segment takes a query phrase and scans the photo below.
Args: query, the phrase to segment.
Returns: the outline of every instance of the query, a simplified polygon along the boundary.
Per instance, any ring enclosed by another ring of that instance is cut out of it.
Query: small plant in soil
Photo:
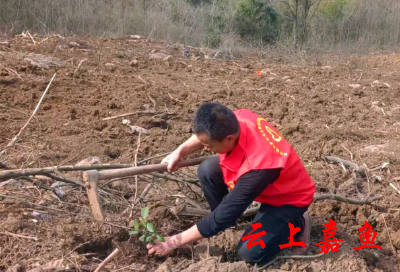
[[[134,223],[133,230],[129,231],[129,235],[137,235],[141,234],[140,238],[139,236],[139,241],[143,242],[144,243],[152,243],[156,237],[157,241],[164,242],[165,240],[163,236],[159,234],[152,223],[146,220],[149,214],[149,208],[144,206],[141,210],[141,216],[140,220],[134,220]]]

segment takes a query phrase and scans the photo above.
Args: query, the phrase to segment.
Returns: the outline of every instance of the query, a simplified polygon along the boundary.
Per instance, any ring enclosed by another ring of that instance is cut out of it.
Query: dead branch
[[[334,156],[323,156],[326,160],[334,163],[343,165],[348,167],[354,169],[354,171],[362,176],[365,176],[365,169],[362,168],[357,164],[353,162],[341,159],[341,158]]]
[[[353,153],[343,144],[340,145],[350,154],[351,160],[355,159],[354,158],[354,157]]]
[[[27,32],[26,32],[31,39],[34,45],[36,45],[36,42],[28,30]]]
[[[262,87],[260,88],[246,89],[246,91],[263,91],[264,90],[271,91],[271,89],[267,87]]]
[[[224,83],[226,83],[227,89],[228,90],[227,93],[227,98],[230,98],[231,92],[230,88],[227,81]]]
[[[17,169],[0,171],[0,179],[15,178],[15,177],[28,176],[43,175],[55,173],[57,170],[62,172],[77,171],[100,170],[110,169],[114,169],[129,168],[134,166],[131,164],[96,164],[92,165],[75,166],[73,165],[59,166],[40,168],[21,169]]]
[[[263,269],[272,264],[276,262],[277,260],[282,259],[311,259],[320,257],[325,255],[325,253],[319,253],[321,254],[313,255],[297,255],[279,256],[277,257],[271,261],[264,265],[259,268],[258,267],[258,271],[263,271]]]
[[[389,183],[389,184],[396,192],[400,194],[400,190],[392,183]]]
[[[193,208],[185,205],[182,207],[183,206],[178,206],[171,208],[171,212],[174,214],[181,216],[201,217],[202,217],[206,216],[210,214],[210,211],[200,208]]]
[[[391,246],[394,256],[397,256],[396,252],[393,246],[392,240],[391,239],[390,234],[387,227],[386,221],[384,215],[385,214],[381,214],[384,221],[385,226],[389,239],[389,240],[391,244]]]
[[[1,67],[6,70],[10,73],[12,73],[16,75],[21,81],[23,81],[22,77],[14,70],[10,68],[8,68],[0,64],[0,68]]]
[[[29,182],[33,184],[33,186],[37,186],[35,187],[40,188],[53,192],[54,194],[56,190],[54,189],[56,188],[53,188],[41,185],[35,184],[35,182],[32,178],[28,177],[20,177],[20,178]]]
[[[36,237],[28,236],[20,235],[8,232],[9,231],[3,231],[5,232],[0,232],[2,234],[11,236],[20,238],[29,239],[36,241],[38,241],[38,238]]]
[[[157,104],[153,97],[149,94],[147,94],[150,100],[153,104],[153,108],[156,109]]]
[[[183,102],[175,98],[169,93],[168,94],[168,95],[172,101],[176,102],[178,104],[182,104]]]
[[[320,195],[314,196],[314,201],[327,200],[331,199],[332,200],[336,200],[341,202],[345,202],[349,204],[362,205],[371,204],[376,201],[382,199],[382,196],[366,197],[368,198],[358,199],[348,198],[343,196],[332,194],[327,194],[323,195]]]
[[[76,74],[79,70],[81,66],[87,59],[84,59],[80,60],[80,61],[78,65],[74,71],[74,74]]]
[[[382,198],[382,196],[369,197],[362,199],[354,199],[332,194],[326,194],[324,195],[318,195],[314,196],[314,202],[322,200],[326,200],[330,199],[351,204],[360,205],[371,204],[373,202]],[[191,208],[186,206],[179,211],[174,210],[177,215],[186,216],[200,217],[207,216],[211,212],[204,209],[195,208]],[[247,210],[243,213],[242,217],[246,217],[254,215],[257,213],[260,207],[259,206]]]
[[[107,264],[108,263],[114,258],[120,254],[122,252],[117,248],[104,260],[103,261],[96,269],[94,272],[98,272],[102,270]]]
[[[151,183],[149,183],[145,188],[141,194],[136,200],[134,203],[137,204],[143,199],[144,199],[152,187],[154,185]],[[129,207],[125,209],[122,213],[122,215],[127,213],[129,209]]]
[[[13,138],[12,139],[6,147],[5,149],[0,152],[0,157],[4,153],[6,149],[14,145],[18,138],[22,133],[25,128],[26,128],[33,117],[36,113],[43,99],[47,92],[53,81],[56,76],[56,72],[47,86],[38,103],[32,114],[28,120],[25,124],[20,130],[17,135]]]
[[[185,202],[186,202],[196,208],[202,209],[202,207],[195,201],[184,195],[170,195],[170,197],[183,198]]]
[[[140,74],[138,77],[143,83],[147,85],[148,84],[141,76]]]
[[[14,199],[12,200],[16,201],[11,204],[24,204],[30,206],[39,208],[45,210],[52,210],[57,212],[61,214],[69,214],[74,216],[78,216],[86,218],[93,220],[95,220],[96,219],[91,216],[86,215],[79,213],[79,214],[71,212],[67,210],[65,210],[54,208],[47,206],[45,206],[28,201],[25,199],[13,196],[5,195],[0,194],[0,201],[4,198]],[[120,226],[120,225],[104,221],[106,222],[102,222],[102,223],[123,229],[130,230],[130,228],[125,226]],[[3,202],[0,204],[9,204]],[[68,204],[67,202],[63,202],[63,203]]]
[[[63,182],[73,185],[81,187],[85,188],[84,184],[69,179],[61,178],[51,174],[43,174],[46,176],[54,180]]]
[[[102,119],[103,121],[115,119],[122,117],[124,117],[134,115],[145,114],[152,115],[157,114],[157,113],[150,111],[138,111],[134,112],[128,113],[123,114],[110,117],[104,118]]]
[[[70,162],[78,157],[85,151],[95,144],[96,144],[96,142],[91,144],[90,145],[83,149],[76,155],[70,159],[68,159],[62,162],[61,164],[63,165]]]
[[[194,185],[198,187],[200,187],[199,183],[198,185],[198,180],[187,180],[175,178],[167,175],[156,173],[152,173],[149,175],[151,175],[158,178],[162,178],[168,180],[169,180],[177,182],[186,183]]]
[[[139,197],[139,198],[136,199],[135,204],[137,204],[144,198],[145,198],[148,193],[152,187],[154,185],[151,183],[149,183],[145,188]]]
[[[168,152],[166,153],[165,153],[158,155],[153,156],[142,160],[138,162],[138,165],[144,164],[146,162],[153,159],[163,157],[170,154],[172,152]]]

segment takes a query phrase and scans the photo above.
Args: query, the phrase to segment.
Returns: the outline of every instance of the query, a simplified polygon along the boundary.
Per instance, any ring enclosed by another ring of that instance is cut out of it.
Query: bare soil
[[[363,198],[369,195],[382,195],[383,199],[369,206],[357,206],[330,200],[314,203],[309,210],[314,220],[312,231],[312,244],[322,241],[324,225],[332,218],[338,225],[337,238],[345,239],[338,251],[316,259],[284,259],[276,262],[265,271],[399,271],[398,260],[400,253],[400,195],[389,186],[389,181],[400,188],[400,160],[400,55],[391,54],[339,56],[331,55],[321,56],[319,62],[307,61],[295,63],[283,57],[274,56],[261,60],[255,57],[227,61],[213,57],[215,52],[192,48],[190,58],[183,55],[183,45],[170,45],[162,42],[131,38],[101,39],[82,37],[35,37],[36,45],[29,37],[17,36],[10,37],[2,36],[0,46],[0,64],[8,69],[0,67],[0,147],[5,147],[28,119],[53,74],[57,76],[37,113],[16,144],[7,150],[0,165],[3,169],[26,168],[71,164],[96,157],[103,163],[134,163],[138,136],[122,123],[122,118],[104,121],[106,117],[137,111],[149,112],[126,117],[132,124],[147,129],[151,134],[141,136],[138,160],[171,151],[191,135],[192,118],[197,107],[207,101],[219,102],[233,109],[247,108],[265,117],[286,137],[298,153],[318,187],[317,193],[334,193],[355,198]],[[102,194],[108,224],[100,224],[92,219],[85,191],[70,187],[65,187],[66,199],[58,200],[42,188],[20,179],[11,186],[1,187],[0,192],[28,200],[36,205],[24,205],[0,198],[0,232],[38,237],[37,241],[5,235],[0,235],[0,272],[19,264],[22,269],[46,271],[93,271],[101,261],[118,246],[124,254],[114,260],[104,269],[110,271],[228,271],[254,271],[236,258],[235,247],[250,221],[240,220],[238,225],[212,238],[210,245],[211,258],[207,259],[206,241],[177,251],[168,258],[149,257],[143,244],[120,227],[129,225],[129,200],[136,190],[140,193],[150,180],[155,184],[143,203],[133,210],[133,218],[140,217],[140,206],[149,205],[152,221],[165,237],[185,229],[196,222],[196,218],[178,217],[169,208],[179,204],[171,195],[183,193],[208,208],[199,188],[146,176],[140,176],[137,189],[133,178],[103,186],[113,190],[111,194]],[[370,169],[389,162],[385,167],[369,171],[368,177],[361,178],[337,165],[332,165],[321,159],[321,154],[338,156]],[[375,243],[383,249],[352,250],[360,245],[359,230],[367,220],[378,233]],[[59,58],[62,62],[53,61],[49,67],[39,67],[25,59],[29,53]],[[39,175],[33,179],[35,185],[49,186],[55,181]],[[179,171],[176,176],[195,179],[195,167]],[[163,53],[172,57],[157,59],[154,53]],[[80,179],[80,173],[67,173],[68,177]],[[313,245],[309,254],[316,254],[321,250]],[[257,76],[256,70],[266,69],[265,75]],[[34,217],[32,211],[40,211],[42,218]],[[80,68],[76,71],[78,64],[85,59]]]

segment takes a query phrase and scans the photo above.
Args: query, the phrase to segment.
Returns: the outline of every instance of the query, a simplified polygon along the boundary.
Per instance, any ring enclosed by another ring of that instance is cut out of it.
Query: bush
[[[264,0],[247,0],[239,5],[239,9],[235,17],[236,21],[237,29],[238,33],[241,37],[252,38],[263,41],[263,42],[272,43],[276,41],[278,37],[279,33],[280,23],[280,19],[279,15],[269,2]]]
[[[149,209],[148,207],[144,207],[141,211],[141,219],[139,220],[134,219],[134,229],[130,231],[129,230],[129,235],[136,235],[141,234],[141,235],[138,240],[144,243],[153,243],[155,237],[159,242],[163,242],[165,241],[163,236],[159,234],[152,223],[147,221],[147,218],[149,214]]]
[[[185,0],[188,2],[193,5],[208,4],[213,0]]]

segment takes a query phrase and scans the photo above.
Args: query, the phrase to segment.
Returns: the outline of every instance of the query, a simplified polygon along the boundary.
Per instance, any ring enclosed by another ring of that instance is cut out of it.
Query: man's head
[[[233,111],[223,105],[216,103],[206,103],[201,105],[197,111],[194,121],[194,126],[193,131],[197,137],[203,144],[205,148],[214,152],[223,154],[232,151],[238,140],[240,132],[240,125]]]

